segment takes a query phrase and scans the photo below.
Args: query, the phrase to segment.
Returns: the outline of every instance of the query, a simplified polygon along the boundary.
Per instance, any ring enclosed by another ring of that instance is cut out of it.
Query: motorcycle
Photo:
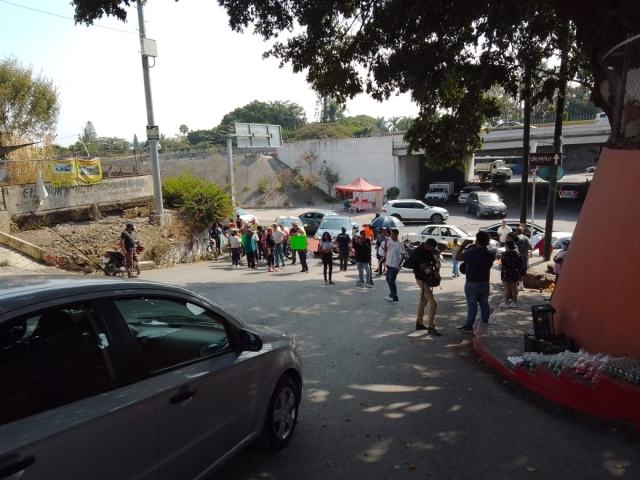
[[[108,251],[103,254],[102,258],[103,270],[106,276],[112,276],[123,275],[127,273],[130,279],[134,274],[139,277],[140,273],[139,264],[139,259],[138,255],[144,251],[144,246],[141,245],[140,242],[136,242],[136,245],[133,257],[132,271],[128,273],[126,265],[126,257],[122,252],[114,251]]]

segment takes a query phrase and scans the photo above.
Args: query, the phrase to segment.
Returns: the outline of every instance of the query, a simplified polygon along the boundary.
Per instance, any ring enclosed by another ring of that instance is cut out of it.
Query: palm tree
[[[383,117],[377,117],[379,118],[375,118],[375,120],[374,129],[379,132],[388,132],[389,130],[386,119]]]
[[[179,128],[179,130],[182,135],[186,135],[189,131],[189,128],[184,124],[182,124]]]
[[[389,130],[393,132],[394,132],[398,131],[398,124],[401,119],[401,117],[390,117],[388,121]]]

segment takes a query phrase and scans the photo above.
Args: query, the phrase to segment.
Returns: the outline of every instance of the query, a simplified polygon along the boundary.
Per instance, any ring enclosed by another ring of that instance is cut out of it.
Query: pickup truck
[[[429,191],[425,194],[424,198],[427,204],[431,204],[446,203],[454,192],[454,182],[441,182],[439,183],[433,183],[429,185]]]

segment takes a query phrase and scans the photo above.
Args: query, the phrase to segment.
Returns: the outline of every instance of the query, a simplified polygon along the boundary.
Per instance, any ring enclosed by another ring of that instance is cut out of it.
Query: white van
[[[600,112],[596,114],[595,121],[594,123],[599,124],[608,124],[609,122],[609,120],[605,112]]]

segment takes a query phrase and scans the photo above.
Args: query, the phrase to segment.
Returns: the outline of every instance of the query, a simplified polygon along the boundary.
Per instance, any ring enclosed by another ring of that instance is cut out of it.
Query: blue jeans
[[[392,298],[397,298],[397,291],[396,280],[399,270],[397,267],[391,267],[387,265],[386,281],[387,281],[390,290],[390,294]]]
[[[459,261],[454,258],[452,261],[453,268],[452,273],[454,275],[459,275]]]
[[[467,315],[466,326],[472,327],[477,316],[478,304],[480,305],[481,316],[481,320],[484,324],[488,322],[490,314],[490,309],[488,300],[490,291],[490,283],[476,283],[467,281],[464,286],[464,290],[467,302]]]
[[[303,271],[308,271],[307,258],[307,252],[302,250],[298,250],[300,251],[297,251],[300,261],[301,266]],[[293,254],[297,253],[293,250]]]
[[[285,265],[285,257],[283,251],[283,245],[281,244],[276,244],[275,249],[275,266],[278,267],[279,265],[279,261],[281,262],[281,266],[284,267]]]
[[[358,270],[359,278],[359,283],[366,284],[370,284],[371,282],[371,271],[369,263],[356,262],[356,266]],[[365,278],[363,274],[364,273],[366,273],[366,281],[365,283]]]
[[[240,256],[239,249],[237,248],[231,248],[232,265],[237,266],[239,262]]]

